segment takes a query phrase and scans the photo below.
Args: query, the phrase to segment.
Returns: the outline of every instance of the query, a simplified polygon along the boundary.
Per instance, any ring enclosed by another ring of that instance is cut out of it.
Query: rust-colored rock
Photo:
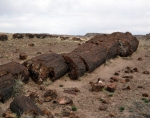
[[[107,106],[103,104],[99,106],[99,110],[105,111],[107,108]]]
[[[143,74],[150,74],[150,72],[146,70],[147,71],[143,71]]]
[[[57,98],[57,102],[59,105],[72,104],[73,103],[72,99],[68,98],[70,97],[64,96],[62,97]]]
[[[117,84],[115,83],[111,83],[107,84],[107,91],[112,92],[114,92],[117,86]]]
[[[113,82],[118,82],[119,80],[120,79],[116,76],[114,76],[110,78],[110,81]]]
[[[27,58],[27,54],[25,53],[20,53],[19,55],[19,59],[22,60],[28,59]]]
[[[16,113],[19,118],[23,113],[37,115],[43,115],[43,113],[35,104],[32,100],[27,97],[26,97],[22,95],[19,96],[14,98],[15,99],[11,102],[10,107],[10,109],[15,113]]]
[[[105,86],[105,81],[99,78],[98,79],[96,83],[91,82],[91,84],[90,82],[92,89],[91,87],[91,91],[93,91],[97,92],[102,91],[102,90]]]
[[[28,46],[33,47],[34,45],[34,43],[30,43],[29,45],[28,43]]]
[[[77,95],[78,94],[76,93],[81,91],[76,87],[74,88],[69,88],[64,90],[64,93],[73,94],[73,95]]]
[[[56,91],[57,90],[47,90],[44,94],[44,101],[47,102],[51,101],[52,99],[56,99],[58,95]]]
[[[149,96],[148,93],[143,93],[142,96],[144,97],[148,97]]]
[[[8,36],[4,34],[3,34],[1,35],[0,36],[0,41],[7,41],[8,40]]]

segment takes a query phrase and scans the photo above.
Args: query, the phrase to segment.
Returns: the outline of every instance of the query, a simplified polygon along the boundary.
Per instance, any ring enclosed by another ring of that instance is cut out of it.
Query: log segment
[[[13,75],[11,74],[7,74],[1,77],[0,78],[0,101],[3,103],[11,97],[13,90],[14,85],[15,87],[15,79]]]
[[[11,102],[10,107],[10,109],[15,113],[16,113],[18,117],[21,117],[22,114],[31,114],[36,116],[37,115],[43,115],[43,113],[40,108],[38,108],[32,100],[25,96],[21,95],[20,96],[13,98],[15,99]]]
[[[62,56],[59,54],[55,54],[57,53],[49,52],[51,53],[43,54],[41,55],[33,58],[23,63],[24,66],[27,67],[30,73],[33,80],[39,84],[41,84],[45,79],[49,78],[53,81],[61,77],[67,73],[69,69],[69,68]]]
[[[11,62],[0,66],[0,101],[4,103],[7,100],[11,97],[13,92],[13,88],[15,85],[15,79],[20,79],[25,83],[27,83],[29,78],[29,73],[27,69],[28,68],[26,68],[20,64],[15,62]]]
[[[86,68],[83,61],[81,60],[80,56],[77,55],[72,53],[67,53],[69,54],[63,54],[64,59],[65,59],[67,64],[69,65],[70,69],[71,70],[68,74],[71,79],[76,80],[81,76],[83,76],[86,71]]]
[[[22,81],[25,83],[27,83],[29,79],[29,73],[26,67],[23,66],[19,63],[13,62],[9,62],[9,63],[2,65],[0,65],[0,77],[1,77],[10,73],[11,74],[13,75],[16,80],[18,77],[19,76],[21,76]]]

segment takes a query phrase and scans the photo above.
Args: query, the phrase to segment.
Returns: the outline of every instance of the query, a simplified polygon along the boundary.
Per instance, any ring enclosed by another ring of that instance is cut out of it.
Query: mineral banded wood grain
[[[10,74],[6,74],[6,75],[0,77],[0,101],[3,103],[7,101],[5,100],[7,100],[11,97],[13,92],[13,88],[15,85],[15,79],[13,75],[9,73]]]
[[[63,56],[66,61],[66,62],[70,68],[71,71],[69,73],[69,77],[74,80],[77,80],[80,76],[84,75],[85,71],[86,73],[86,68],[83,61],[81,60],[80,56],[76,55],[76,53],[69,53],[67,54],[63,54]]]
[[[27,67],[33,80],[38,83],[41,84],[43,81],[44,80],[48,78],[51,78],[52,82],[53,81],[61,77],[66,74],[69,70],[69,68],[64,59],[60,54],[55,54],[57,53],[49,52],[51,53],[43,54],[41,55],[33,58],[23,63],[24,66]]]
[[[26,114],[31,114],[36,116],[37,115],[43,115],[43,113],[40,108],[38,108],[32,100],[25,96],[21,95],[20,96],[13,98],[15,99],[11,102],[10,107],[10,109],[15,113],[16,113],[19,118],[23,113]]]

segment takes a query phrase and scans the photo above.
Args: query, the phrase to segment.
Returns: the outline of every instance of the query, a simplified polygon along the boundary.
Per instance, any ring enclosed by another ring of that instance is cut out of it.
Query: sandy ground
[[[67,74],[65,76],[54,82],[47,81],[42,85],[47,89],[55,89],[59,96],[67,96],[71,98],[73,102],[77,109],[74,113],[81,118],[112,118],[110,117],[119,118],[150,118],[150,74],[143,74],[144,71],[150,71],[150,40],[145,40],[140,37],[139,40],[139,46],[137,51],[130,57],[122,58],[123,57],[118,57],[114,59],[109,60],[104,64],[91,73],[87,73],[78,80],[76,81],[70,80]],[[79,41],[66,40],[62,41],[59,39],[51,39],[47,38],[45,39],[11,39],[5,42],[0,42],[0,65],[4,64],[11,61],[16,61],[22,63],[19,59],[19,53],[24,52],[28,54],[28,59],[38,55],[37,52],[45,53],[51,51],[58,53],[62,53],[69,52],[76,48],[80,44],[84,42],[84,41],[79,42]],[[96,82],[98,78],[103,78],[108,84],[110,81],[110,77],[114,76],[114,72],[118,72],[120,81],[116,82],[117,86],[115,92],[111,93],[105,90],[105,89],[99,92],[90,92],[91,87],[89,82]],[[60,105],[54,104],[52,100],[51,102],[43,102],[43,104],[35,103],[42,109],[46,109],[52,112],[55,118],[62,118],[61,114],[63,109],[71,105]],[[24,91],[26,96],[31,92],[37,92],[41,100],[43,99],[43,95],[45,91],[39,89],[40,85],[35,84],[31,79],[28,84],[24,85]],[[0,115],[9,109],[9,105],[13,98],[11,98],[4,104],[0,103]],[[81,91],[75,95],[62,92],[67,88],[71,88],[76,87]],[[126,67],[130,67],[131,69],[136,68],[140,71],[137,72],[129,73],[125,73]],[[123,83],[125,79],[124,76],[134,76],[127,82]],[[99,110],[100,105],[107,108],[104,110]],[[123,90],[126,86],[130,86],[130,90]],[[147,93],[149,97],[143,97],[142,94]],[[33,42],[34,46],[27,46]],[[60,88],[60,84],[64,86]],[[138,60],[139,57],[142,60]],[[55,115],[59,113],[61,115]],[[104,103],[102,102],[107,101]]]

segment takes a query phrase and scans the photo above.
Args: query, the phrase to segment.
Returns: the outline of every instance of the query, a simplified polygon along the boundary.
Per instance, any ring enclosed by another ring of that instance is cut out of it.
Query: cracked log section
[[[47,54],[43,54],[39,56],[38,56],[26,61],[22,64],[27,67],[30,73],[31,77],[36,83],[41,84],[42,84],[45,79],[49,78],[53,81],[61,77],[66,74],[69,70],[69,68],[62,56],[60,54],[56,54],[56,53],[51,52]]]
[[[13,98],[15,99],[11,102],[10,107],[10,109],[15,113],[16,113],[19,118],[22,114],[30,114],[31,116],[31,114],[36,116],[37,115],[43,115],[43,113],[40,108],[38,108],[32,100],[25,96],[21,95],[20,96]]]
[[[81,45],[77,48],[68,54],[64,54],[62,55],[70,67],[69,77],[72,79],[78,79],[78,77],[83,76],[86,71],[91,72],[93,71],[102,64],[105,63],[106,60],[117,57],[119,55],[123,57],[130,56],[131,56],[133,52],[137,49],[139,42],[132,34],[128,32],[124,33],[118,32],[114,32],[116,33],[109,34],[97,35],[92,38],[84,44]]]
[[[22,79],[23,82],[27,83],[29,78],[29,73],[27,69],[28,68],[26,68],[20,64],[15,62],[11,62],[0,66],[0,101],[4,103],[7,100],[11,97],[13,90],[14,85],[15,87],[15,79]]]

